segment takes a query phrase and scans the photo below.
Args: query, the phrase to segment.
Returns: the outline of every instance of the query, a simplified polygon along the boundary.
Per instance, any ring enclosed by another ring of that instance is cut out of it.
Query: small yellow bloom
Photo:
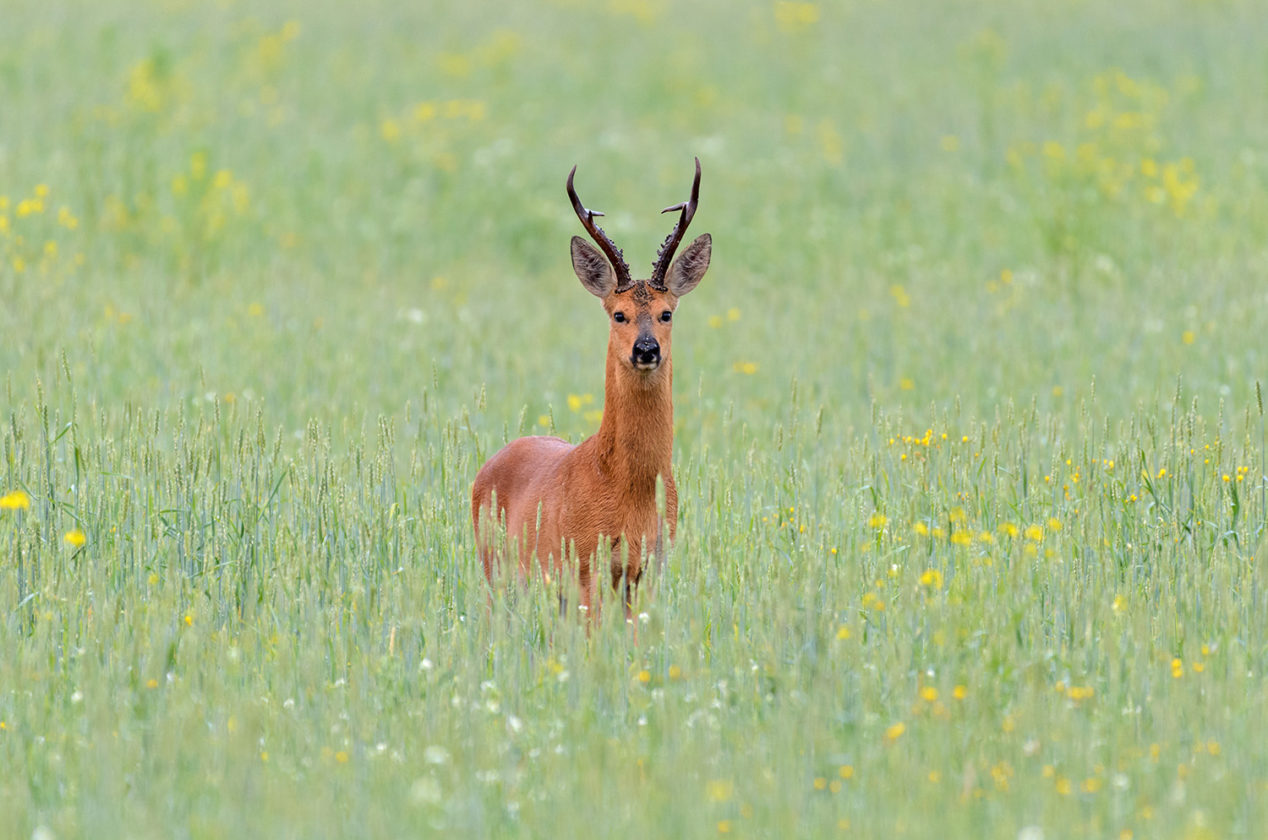
[[[953,697],[958,700],[963,700],[967,695],[967,687],[962,684],[957,684],[953,690]]]
[[[836,634],[836,638],[839,640],[848,640],[852,636],[850,629],[844,624],[838,627]]]
[[[897,740],[903,736],[906,730],[905,723],[899,722],[888,727],[885,733],[885,737],[888,741],[893,742]]]
[[[19,510],[25,510],[30,508],[30,499],[27,493],[19,489],[20,490],[14,490],[0,497],[0,509]]]
[[[76,529],[72,529],[64,534],[63,538],[66,543],[76,548],[81,547],[86,543],[86,536],[82,530]]]
[[[853,765],[841,765],[838,769],[838,775],[843,779],[847,780],[853,778],[855,771]]]
[[[340,750],[335,754],[335,758],[337,762],[343,764],[349,762],[349,754],[345,751]]]
[[[668,675],[671,680],[678,680],[682,675],[682,669],[676,665],[671,665],[668,671]]]
[[[888,521],[887,517],[880,513],[873,513],[868,520],[868,526],[879,531],[884,528]]]
[[[919,577],[919,583],[924,586],[934,589],[941,589],[943,585],[943,577],[940,571],[936,569],[928,569]]]
[[[638,674],[637,678],[639,682],[645,684],[651,681],[651,675],[649,671],[645,670],[641,670]]]
[[[1173,678],[1178,679],[1182,678],[1184,675],[1184,665],[1182,659],[1176,657],[1171,662],[1171,670]]]
[[[786,33],[796,33],[814,25],[819,19],[819,10],[816,4],[805,2],[777,2],[774,9],[776,22],[780,30]]]
[[[738,361],[733,364],[733,370],[747,375],[751,375],[756,373],[758,369],[757,363],[746,361],[742,362]]]
[[[939,693],[935,687],[931,686],[925,686],[921,689],[920,694],[921,698],[927,702],[932,703],[938,699]]]
[[[723,802],[728,801],[733,797],[734,787],[732,781],[724,779],[714,779],[706,783],[706,794],[709,800],[715,802]]]
[[[827,788],[827,782],[826,778],[822,777],[816,777],[813,782],[814,789],[821,791]]]
[[[1036,524],[1032,524],[1025,529],[1025,537],[1030,540],[1036,542],[1042,542],[1044,535],[1044,531],[1043,526]]]

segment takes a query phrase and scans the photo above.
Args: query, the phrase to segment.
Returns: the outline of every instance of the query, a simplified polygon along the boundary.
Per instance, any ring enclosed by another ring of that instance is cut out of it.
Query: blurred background
[[[670,221],[656,212],[686,196],[694,154],[703,160],[702,201],[692,230],[715,236],[713,270],[681,309],[676,342],[681,409],[706,423],[714,405],[733,404],[759,424],[786,400],[793,378],[843,431],[869,422],[873,402],[905,413],[958,405],[980,416],[1014,400],[1070,416],[1097,384],[1098,411],[1114,416],[1174,398],[1178,382],[1211,415],[1222,397],[1244,406],[1263,368],[1264,294],[1268,101],[1264,15],[1254,2],[790,2],[673,4],[656,0],[541,1],[491,9],[478,3],[162,3],[7,4],[0,44],[0,295],[0,363],[13,401],[69,372],[81,398],[164,406],[212,396],[262,407],[269,420],[299,429],[307,419],[399,413],[408,401],[451,416],[463,408],[488,408],[490,444],[510,417],[575,436],[592,429],[602,390],[603,316],[572,275],[566,243],[580,229],[562,190],[575,163],[579,193],[643,274]]]

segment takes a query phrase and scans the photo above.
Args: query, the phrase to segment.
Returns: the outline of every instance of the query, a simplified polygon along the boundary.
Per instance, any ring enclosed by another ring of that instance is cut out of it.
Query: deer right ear
[[[579,236],[574,236],[571,241],[571,257],[575,273],[585,288],[599,298],[606,298],[615,288],[617,280],[614,270],[606,257]]]
[[[696,287],[708,269],[711,257],[711,236],[707,232],[695,239],[674,261],[668,272],[666,279],[666,287],[675,295],[681,297]]]

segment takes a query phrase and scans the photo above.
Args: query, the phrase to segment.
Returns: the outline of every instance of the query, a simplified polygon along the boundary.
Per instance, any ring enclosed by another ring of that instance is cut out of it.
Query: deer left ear
[[[706,233],[698,237],[675,259],[666,276],[666,286],[670,292],[679,297],[688,293],[699,284],[710,264],[711,252],[711,235]]]
[[[601,299],[607,297],[617,285],[617,279],[609,260],[577,235],[571,239],[571,253],[574,270],[584,287],[593,294]]]

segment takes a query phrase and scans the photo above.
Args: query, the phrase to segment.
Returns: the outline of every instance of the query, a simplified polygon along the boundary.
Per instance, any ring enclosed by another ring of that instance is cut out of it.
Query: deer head
[[[568,195],[581,222],[602,253],[579,236],[572,237],[571,253],[574,270],[584,287],[601,300],[610,320],[609,357],[616,360],[620,368],[647,380],[658,378],[658,372],[669,367],[672,318],[679,298],[696,287],[708,268],[711,255],[711,236],[706,233],[693,240],[678,258],[674,259],[675,252],[697,209],[701,172],[698,157],[690,200],[664,209],[663,213],[681,211],[678,221],[661,246],[648,279],[634,280],[620,250],[594,220],[601,212],[585,209],[573,186],[576,166],[567,178]]]

